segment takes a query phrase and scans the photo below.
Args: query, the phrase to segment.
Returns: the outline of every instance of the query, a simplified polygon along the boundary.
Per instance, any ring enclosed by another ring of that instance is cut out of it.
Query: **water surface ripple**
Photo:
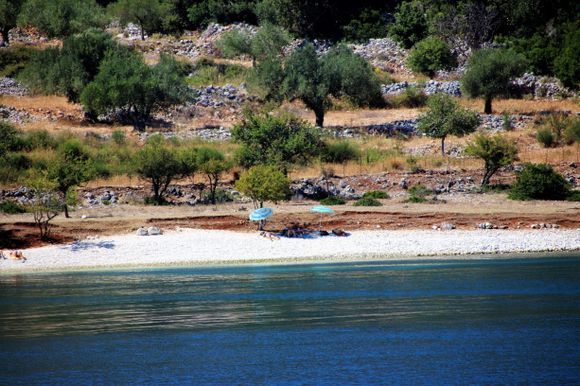
[[[491,260],[310,265],[299,266],[196,268],[1,276],[0,283],[0,384],[199,384],[264,383],[289,384],[399,384],[580,383],[580,254],[539,258]]]

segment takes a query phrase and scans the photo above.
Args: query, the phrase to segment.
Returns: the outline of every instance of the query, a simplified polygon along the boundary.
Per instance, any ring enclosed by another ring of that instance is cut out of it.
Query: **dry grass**
[[[571,111],[575,113],[580,112],[580,102],[576,99],[552,100],[534,100],[512,99],[495,99],[493,102],[493,109],[495,113],[524,114],[531,114],[546,111]],[[463,106],[471,108],[479,112],[483,113],[484,102],[481,98],[476,99],[460,98],[460,102]]]
[[[324,126],[360,126],[376,124],[380,124],[397,120],[413,119],[419,115],[420,109],[415,109],[405,108],[401,109],[361,109],[354,111],[349,110],[345,111],[330,111],[325,114]],[[299,116],[311,123],[315,124],[315,116],[313,112],[305,108],[299,103],[294,103],[290,104],[285,104],[282,108]]]
[[[72,104],[67,101],[66,97],[53,95],[47,96],[40,95],[38,96],[33,96],[21,97],[6,95],[0,95],[0,104],[14,107],[18,109],[33,110],[52,111],[56,110],[71,114],[76,113],[81,113],[82,111],[81,106],[77,104]]]

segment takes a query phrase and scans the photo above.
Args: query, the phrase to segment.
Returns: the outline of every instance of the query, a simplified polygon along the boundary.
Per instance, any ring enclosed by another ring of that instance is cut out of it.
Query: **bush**
[[[0,204],[0,212],[8,214],[18,214],[25,213],[26,209],[20,205],[14,202],[10,201],[5,201],[1,203]]]
[[[529,200],[533,199],[552,200],[564,200],[570,195],[570,187],[562,175],[553,170],[551,166],[547,164],[533,164],[529,163],[524,165],[523,170],[517,175],[516,182],[513,184],[508,197],[514,200]]]
[[[429,196],[433,192],[422,184],[418,184],[411,187],[408,192],[409,192],[409,198],[404,202],[415,203],[422,203],[427,201],[427,196]]]
[[[342,164],[354,160],[358,159],[360,156],[360,152],[359,148],[349,141],[345,140],[326,144],[323,150],[322,159],[324,162],[335,163],[340,163]]]
[[[565,86],[573,88],[578,88],[580,81],[580,30],[579,26],[580,22],[576,21],[575,23],[570,23],[567,27],[567,31],[564,40],[564,44],[559,56],[555,59],[554,64],[555,72],[558,78],[563,82]]]
[[[330,205],[328,206],[339,205],[343,205],[347,202],[344,199],[336,196],[331,196],[320,200],[319,202],[324,205]]]
[[[552,147],[555,143],[556,142],[553,134],[550,128],[545,127],[538,130],[537,133],[536,137],[538,141],[543,147],[547,148]]]
[[[569,145],[580,142],[580,119],[577,118],[572,120],[571,124],[570,124],[564,129],[563,136],[564,142],[568,145]]]
[[[215,191],[215,202],[213,203],[222,203],[231,202],[235,200],[230,192],[223,189],[217,188]],[[202,200],[205,202],[212,202],[212,195],[211,191],[208,191],[203,193]]]
[[[569,201],[579,202],[580,200],[580,191],[573,191],[572,190],[566,199]]]
[[[415,72],[422,73],[431,77],[439,70],[448,70],[457,66],[457,61],[455,57],[452,53],[448,45],[441,39],[434,37],[429,37],[415,44],[409,55],[408,62],[411,69]]]
[[[8,48],[2,48],[0,51],[0,77],[15,77],[19,72],[25,68],[36,49],[24,46],[13,46]]]
[[[450,135],[461,136],[474,132],[479,123],[479,118],[476,113],[460,106],[453,97],[445,94],[436,94],[429,97],[428,104],[429,110],[419,118],[417,130],[433,138],[441,139],[441,150],[443,155],[445,155],[445,138]]]
[[[423,90],[416,87],[408,87],[401,93],[397,95],[387,97],[387,103],[394,108],[402,108],[400,107],[415,108],[422,107],[426,105],[428,97]]]
[[[363,206],[367,207],[376,206],[382,206],[382,202],[381,204],[377,199],[367,197],[363,197],[355,202],[353,205],[356,206]]]
[[[516,142],[501,135],[490,136],[482,134],[478,134],[475,138],[473,142],[469,143],[465,150],[466,154],[480,158],[484,161],[485,166],[485,170],[481,186],[484,187],[489,184],[491,177],[502,167],[512,164],[517,158],[518,151]]]
[[[374,9],[367,8],[362,10],[360,14],[343,27],[344,38],[348,41],[355,42],[363,42],[373,38],[381,38],[387,35],[388,31],[388,24],[386,19],[381,11]]]
[[[265,201],[270,201],[276,203],[285,199],[290,193],[290,180],[280,169],[274,166],[264,165],[257,165],[252,167],[241,175],[239,180],[235,184],[236,188],[242,193],[252,199],[255,207],[262,207]]]
[[[238,85],[246,81],[250,71],[249,69],[241,65],[231,64],[217,64],[210,60],[199,60],[194,67],[192,75],[186,78],[188,84],[193,87],[199,87],[211,85],[219,86],[220,85],[231,84]]]
[[[382,199],[389,199],[390,197],[387,192],[378,190],[374,190],[372,191],[368,191],[364,193],[363,198]]]
[[[423,7],[421,2],[417,1],[403,1],[397,8],[395,15],[395,21],[391,26],[389,32],[393,39],[401,43],[406,48],[410,48],[415,44],[427,36],[428,30],[428,26]]]

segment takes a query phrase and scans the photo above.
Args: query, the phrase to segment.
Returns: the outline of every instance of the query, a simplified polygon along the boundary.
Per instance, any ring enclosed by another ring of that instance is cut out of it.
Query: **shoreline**
[[[431,230],[355,231],[348,237],[326,237],[314,239],[282,239],[271,241],[256,234],[230,231],[190,229],[181,229],[156,236],[120,235],[83,240],[72,244],[54,245],[28,249],[24,251],[27,261],[0,260],[0,276],[19,274],[71,272],[80,271],[103,271],[127,269],[142,269],[254,265],[286,265],[383,261],[464,260],[491,258],[512,257],[519,254],[525,255],[550,252],[580,252],[580,230],[467,230],[435,231]]]

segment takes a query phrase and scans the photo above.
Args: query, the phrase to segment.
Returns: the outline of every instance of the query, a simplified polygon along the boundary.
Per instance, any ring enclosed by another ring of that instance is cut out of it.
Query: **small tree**
[[[431,77],[439,70],[447,70],[455,67],[457,64],[456,58],[452,53],[447,43],[440,39],[435,37],[429,37],[415,44],[409,55],[408,63],[413,71],[425,74]]]
[[[53,164],[49,167],[48,173],[48,177],[52,179],[56,185],[56,189],[63,197],[63,208],[66,218],[70,218],[66,198],[70,191],[81,184],[90,180],[95,176],[95,172],[92,161],[78,140],[72,139],[62,144],[57,151],[57,158]]]
[[[121,25],[126,25],[129,23],[135,23],[140,27],[141,35],[141,40],[145,40],[145,32],[152,33],[160,30],[162,26],[162,21],[165,14],[165,9],[159,0],[118,0],[117,2],[110,5],[109,10],[112,14],[118,17]]]
[[[301,99],[305,105],[315,113],[317,126],[322,127],[325,113],[330,105],[330,96],[341,97],[347,97],[356,105],[369,105],[382,101],[379,82],[368,63],[361,57],[353,53],[351,49],[345,46],[338,46],[319,58],[312,44],[307,45],[294,51],[287,60],[285,64],[285,75],[283,90],[286,97],[290,99]]]
[[[492,99],[498,96],[503,96],[508,95],[510,80],[522,74],[526,67],[525,57],[511,50],[499,49],[482,49],[474,53],[468,62],[467,69],[461,81],[462,88],[465,93],[472,98],[481,97],[485,99],[484,113],[488,114],[492,114]]]
[[[17,25],[17,18],[20,12],[24,0],[0,0],[0,34],[2,34],[2,44],[6,46],[9,45],[9,31]]]
[[[257,165],[244,172],[236,183],[236,188],[245,195],[252,199],[255,208],[262,208],[265,201],[271,201],[275,203],[285,199],[290,193],[290,180],[285,174],[276,167],[272,165]]]
[[[406,48],[411,48],[413,45],[426,37],[428,32],[428,26],[426,16],[421,2],[417,1],[403,1],[397,8],[395,15],[395,21],[390,28],[390,34],[394,39],[402,44]]]
[[[57,216],[60,212],[64,202],[56,192],[56,184],[45,174],[37,171],[30,174],[26,180],[26,184],[32,191],[34,195],[27,205],[27,210],[32,213],[36,226],[38,227],[41,239],[47,239],[50,234],[51,226],[50,221]]]
[[[219,181],[222,174],[230,169],[231,165],[223,153],[215,149],[204,147],[197,149],[197,163],[199,171],[205,174],[208,179],[210,194],[209,198],[212,204],[216,205],[216,192]]]
[[[517,174],[516,182],[512,186],[508,198],[516,200],[528,200],[532,199],[549,200],[565,200],[570,194],[570,186],[563,176],[555,171],[549,164],[536,164],[528,163],[524,165],[523,170]]]
[[[110,113],[119,113],[132,122],[135,128],[142,129],[154,111],[183,102],[188,94],[188,90],[184,82],[183,73],[184,69],[176,60],[166,55],[161,55],[160,62],[151,68],[145,64],[141,55],[135,52],[123,50],[114,50],[108,52],[100,67],[99,73],[94,80],[85,87],[81,95],[81,102],[86,112],[94,116]]]
[[[465,151],[469,155],[480,158],[485,162],[485,170],[481,185],[483,187],[488,185],[492,176],[501,168],[511,164],[517,160],[517,145],[515,141],[511,140],[504,136],[500,135],[490,136],[482,134],[476,136],[473,142],[469,143]]]
[[[289,44],[290,40],[289,34],[281,28],[270,23],[264,23],[258,30],[256,34],[252,36],[250,33],[235,29],[224,34],[217,44],[223,54],[227,57],[234,57],[240,55],[247,55],[251,57],[254,68],[257,62],[273,56],[277,56],[281,54],[285,46]]]
[[[18,132],[15,127],[8,122],[0,119],[0,159],[5,158],[8,152],[13,148],[18,136]]]
[[[240,124],[236,125],[232,131],[232,138],[241,145],[236,156],[241,166],[248,168],[260,164],[276,165],[286,174],[291,165],[305,165],[315,156],[319,154],[321,146],[320,134],[313,126],[292,115],[273,115],[265,114],[261,115],[248,113]]]
[[[182,175],[183,169],[183,165],[177,157],[175,150],[169,146],[161,135],[156,135],[149,138],[145,146],[136,154],[136,168],[139,176],[151,182],[154,202],[157,204],[161,204],[165,201],[164,196],[167,189],[171,182]]]
[[[102,9],[94,0],[26,0],[18,17],[18,25],[23,27],[30,26],[34,26],[41,32],[46,34],[50,37],[62,37],[81,32],[91,27],[100,28],[106,24],[106,20]]]
[[[477,114],[467,109],[462,108],[453,98],[445,94],[435,94],[429,98],[427,103],[429,110],[419,118],[417,130],[431,137],[441,139],[441,150],[443,155],[445,155],[445,138],[450,135],[461,136],[474,132],[480,122]]]
[[[559,55],[555,58],[554,65],[555,73],[565,86],[575,88],[577,89],[580,85],[580,21],[576,20],[576,21],[567,25],[562,49]]]

